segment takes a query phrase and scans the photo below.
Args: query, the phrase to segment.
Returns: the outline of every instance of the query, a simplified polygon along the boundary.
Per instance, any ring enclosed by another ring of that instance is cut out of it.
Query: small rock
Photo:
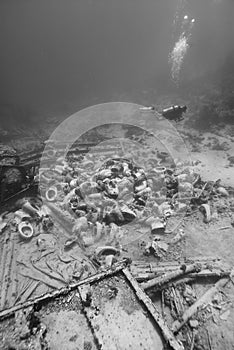
[[[92,298],[92,293],[90,285],[83,285],[79,287],[80,296],[82,301],[85,307],[86,306],[90,306],[90,305]]]
[[[24,324],[20,330],[20,339],[27,339],[30,335],[30,331],[28,327],[29,326],[25,324],[25,326]]]
[[[175,244],[182,240],[185,236],[185,234],[184,230],[180,229],[179,230],[179,231],[176,235],[176,236],[172,238],[170,243],[173,244]]]
[[[198,320],[190,320],[189,323],[190,327],[193,328],[198,328],[199,324]]]
[[[217,190],[218,193],[225,197],[228,197],[229,195],[228,191],[223,187],[218,187]]]
[[[230,310],[229,309],[227,310],[220,315],[220,319],[226,321],[228,318],[230,314]]]
[[[92,343],[88,341],[84,341],[84,344],[83,349],[86,350],[92,350]]]
[[[211,220],[213,221],[217,221],[219,217],[217,211],[215,212],[211,215]]]
[[[187,204],[179,202],[178,203],[176,206],[175,212],[176,211],[178,213],[185,212],[187,208]]]
[[[157,244],[159,249],[160,249],[166,252],[168,250],[169,246],[166,242],[159,241]]]

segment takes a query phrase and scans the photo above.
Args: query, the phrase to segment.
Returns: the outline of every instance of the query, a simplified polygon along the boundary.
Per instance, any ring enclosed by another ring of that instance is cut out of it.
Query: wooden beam
[[[166,283],[170,282],[170,281],[182,276],[186,275],[189,273],[193,272],[198,271],[201,269],[198,264],[194,264],[190,265],[186,265],[184,269],[180,269],[175,271],[169,272],[162,275],[146,282],[141,283],[140,286],[145,290],[153,287],[157,287],[159,288]]]
[[[177,340],[161,315],[151,300],[140,287],[136,280],[133,277],[130,272],[128,268],[125,268],[122,272],[134,290],[139,300],[144,304],[148,311],[149,312],[160,329],[165,340],[170,346],[173,350],[184,350],[184,348],[182,344],[178,341]]]

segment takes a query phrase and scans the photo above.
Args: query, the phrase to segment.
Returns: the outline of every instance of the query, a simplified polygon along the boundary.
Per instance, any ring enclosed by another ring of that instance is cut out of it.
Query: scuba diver
[[[162,116],[169,120],[172,120],[179,121],[183,120],[183,113],[186,113],[187,109],[187,107],[186,105],[182,106],[174,105],[176,106],[172,106],[163,110],[161,114],[162,114]]]
[[[186,113],[187,109],[187,107],[186,105],[182,106],[176,105],[174,105],[170,107],[162,110],[163,111],[159,112],[163,117],[169,120],[171,120],[180,121],[184,119],[183,117],[183,113]],[[153,106],[149,106],[147,107],[141,107],[140,110],[145,111],[156,111],[156,108]]]

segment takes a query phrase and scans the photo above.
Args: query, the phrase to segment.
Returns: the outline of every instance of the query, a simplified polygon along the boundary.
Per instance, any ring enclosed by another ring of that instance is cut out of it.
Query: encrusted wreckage
[[[200,213],[200,219],[204,226],[216,220],[222,209],[221,204],[231,206],[231,190],[221,186],[220,180],[204,182],[190,163],[174,162],[166,151],[152,149],[147,152],[135,148],[127,147],[131,158],[126,156],[124,144],[116,142],[110,146],[95,146],[95,152],[90,152],[91,143],[75,143],[67,152],[66,157],[62,156],[64,145],[51,143],[43,157],[43,167],[39,167],[36,151],[21,155],[20,162],[9,165],[17,167],[24,164],[25,178],[19,181],[21,185],[15,189],[16,195],[1,187],[3,207],[0,224],[1,253],[0,278],[1,282],[0,307],[0,349],[154,349],[203,349],[197,331],[213,314],[216,307],[227,305],[228,300],[214,301],[233,278],[232,268],[217,257],[188,257],[182,254],[187,234],[181,223],[195,213]],[[198,297],[194,285],[203,282],[205,277],[213,285]],[[228,317],[228,308],[219,317]],[[143,142],[145,135],[139,135],[139,142]],[[1,178],[5,185],[6,173],[2,166],[5,175]],[[211,342],[208,334],[207,342]]]

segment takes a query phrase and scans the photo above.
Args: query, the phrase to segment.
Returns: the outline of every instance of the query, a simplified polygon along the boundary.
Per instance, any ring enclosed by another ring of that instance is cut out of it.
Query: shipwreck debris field
[[[21,194],[3,204],[1,208],[0,235],[0,349],[117,349],[143,349],[208,350],[232,349],[234,342],[233,326],[234,320],[233,302],[234,288],[233,284],[234,208],[234,191],[231,183],[223,184],[221,178],[210,179],[199,171],[201,162],[174,158],[155,136],[145,132],[117,124],[92,130],[78,142],[71,145],[65,157],[62,156],[63,146],[53,142],[47,143],[42,165],[35,177],[38,190]],[[181,151],[173,134],[162,127],[159,132]],[[150,130],[151,120],[149,116],[147,129]],[[31,155],[24,155],[26,160],[30,159]],[[98,141],[94,144],[94,135]]]

